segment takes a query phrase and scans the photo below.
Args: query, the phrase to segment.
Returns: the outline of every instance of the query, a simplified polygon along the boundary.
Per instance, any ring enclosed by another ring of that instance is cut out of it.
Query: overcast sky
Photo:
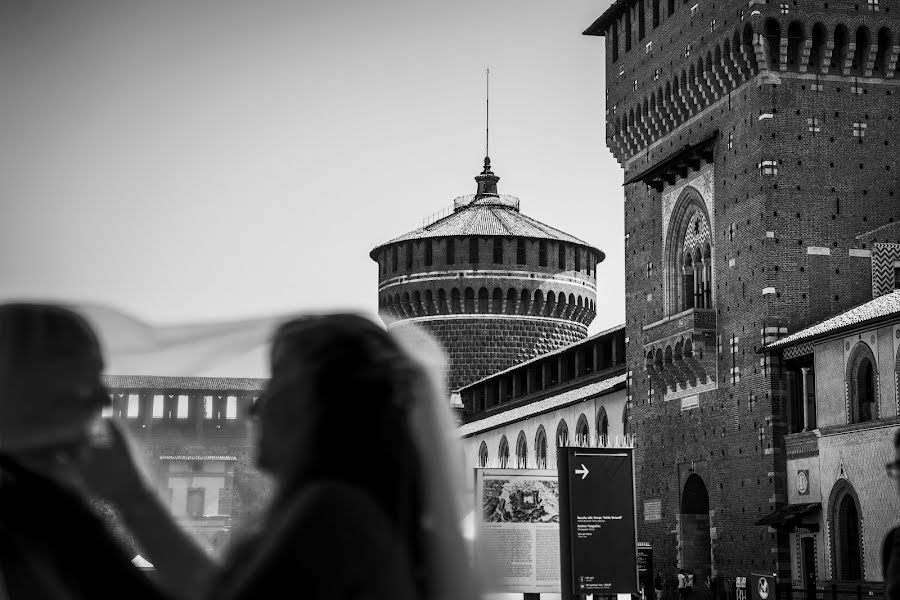
[[[210,321],[300,310],[356,309],[375,314],[377,266],[367,254],[375,246],[421,225],[423,218],[449,206],[455,196],[473,193],[484,152],[484,69],[491,68],[491,157],[501,193],[518,196],[524,213],[588,241],[608,254],[597,271],[601,295],[592,332],[624,321],[622,173],[604,143],[604,40],[580,35],[609,5],[609,0],[357,1],[201,0],[0,0],[0,295],[104,302],[156,323]]]

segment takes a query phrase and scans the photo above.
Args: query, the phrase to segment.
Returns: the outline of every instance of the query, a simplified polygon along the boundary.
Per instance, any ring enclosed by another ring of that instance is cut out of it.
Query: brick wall
[[[582,325],[557,319],[523,318],[504,318],[499,316],[460,318],[455,317],[444,319],[436,317],[415,322],[434,336],[444,349],[448,359],[448,389],[456,389],[496,372],[560,347],[568,345],[585,338],[588,330]],[[389,327],[400,328],[406,326],[407,321],[398,321]]]
[[[798,30],[811,43],[814,24],[823,21],[828,41],[841,23],[848,25],[852,43],[858,26],[867,26],[874,39],[885,26],[898,38],[897,1],[882,1],[878,12],[866,10],[867,5],[806,3],[673,2],[670,16],[668,3],[637,0],[612,10],[602,30],[607,48],[607,144],[624,168],[625,189],[627,353],[633,374],[633,432],[637,434],[638,497],[662,499],[663,519],[653,524],[640,521],[639,538],[653,542],[657,564],[673,569],[677,558],[675,535],[683,472],[702,470],[713,513],[713,566],[719,576],[732,577],[763,568],[789,574],[790,554],[787,537],[753,524],[787,498],[781,437],[786,431],[786,394],[778,369],[760,363],[761,330],[774,326],[794,331],[871,298],[870,243],[857,237],[896,219],[900,187],[897,174],[898,119],[892,115],[900,89],[896,75],[896,49],[866,54],[860,71],[851,58],[831,68],[823,55],[811,61],[812,43],[795,46]],[[700,393],[698,408],[682,411],[680,405],[650,396],[643,349],[654,342],[643,328],[667,316],[665,270],[665,196],[674,186],[712,172],[710,221],[712,226],[719,389]],[[706,167],[686,160],[656,175],[681,149],[714,139]],[[844,412],[825,413],[819,421],[836,421]],[[729,349],[732,336],[740,338],[736,353]],[[740,381],[729,379],[734,367],[740,368]],[[831,367],[817,364],[817,375]],[[801,26],[787,35],[794,20]],[[660,23],[652,23],[656,5]]]

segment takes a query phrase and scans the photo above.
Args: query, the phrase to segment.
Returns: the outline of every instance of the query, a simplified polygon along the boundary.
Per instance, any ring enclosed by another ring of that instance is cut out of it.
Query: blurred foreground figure
[[[103,364],[100,347],[92,330],[80,316],[61,307],[29,304],[0,304],[0,598],[18,599],[163,598],[148,578],[131,564],[130,557],[85,502],[85,484],[80,475],[80,463],[90,454],[91,428],[110,399],[99,378]]]
[[[129,458],[121,432],[114,428],[109,452],[95,452],[89,468],[116,482],[96,491],[130,512],[144,515],[128,523],[168,590],[182,598],[241,599],[275,597],[330,599],[368,598],[390,600],[421,599],[474,600],[478,597],[461,532],[461,514],[456,502],[462,485],[462,465],[447,400],[441,389],[443,357],[437,345],[424,334],[399,339],[358,315],[338,314],[294,319],[277,328],[271,348],[271,381],[252,411],[259,425],[258,465],[273,475],[277,485],[276,495],[256,531],[227,552],[224,565],[217,567],[186,538],[171,535],[171,517],[159,511]],[[103,487],[103,481],[89,474],[87,479]]]
[[[888,532],[882,544],[882,571],[885,584],[884,600],[900,600],[900,527],[895,527]],[[886,465],[887,475],[892,479],[898,493],[900,493],[900,430],[894,435],[894,460]]]

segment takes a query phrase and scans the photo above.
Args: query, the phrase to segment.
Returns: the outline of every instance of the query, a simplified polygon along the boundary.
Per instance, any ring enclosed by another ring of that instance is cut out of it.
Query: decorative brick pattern
[[[895,263],[900,261],[900,243],[875,243],[872,258],[872,295],[875,297],[892,292],[895,288]]]

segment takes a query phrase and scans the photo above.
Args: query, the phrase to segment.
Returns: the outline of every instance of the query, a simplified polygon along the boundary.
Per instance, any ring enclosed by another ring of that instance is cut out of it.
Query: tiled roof
[[[200,461],[204,460],[213,461],[236,461],[238,457],[227,455],[161,455],[160,460],[194,461]]]
[[[603,253],[586,242],[548,225],[520,213],[518,209],[518,200],[510,196],[484,197],[476,200],[473,196],[463,201],[457,200],[458,209],[453,213],[434,222],[398,237],[376,247],[369,254],[374,260],[378,250],[385,246],[404,241],[445,237],[472,236],[504,236],[543,239],[562,241],[587,247],[596,252],[602,257]]]
[[[516,364],[504,370],[495,372],[490,375],[459,388],[456,392],[476,386],[494,378],[548,358],[590,343],[597,339],[625,329],[625,324],[621,324],[597,333],[581,340],[545,353],[525,361]]]
[[[224,391],[262,391],[269,380],[263,378],[187,377],[145,376],[121,375],[103,375],[103,382],[106,387],[113,389],[162,389],[185,390]]]
[[[884,242],[894,242],[895,240],[900,241],[900,221],[896,221],[891,223],[885,224],[855,237],[857,240],[870,241],[874,239]]]
[[[886,318],[895,315],[900,319],[900,289],[881,296],[838,315],[790,335],[766,346],[763,350],[771,350],[794,345],[802,341],[807,341],[824,335],[841,331],[862,325],[870,321]]]
[[[461,436],[465,437],[511,423],[583,400],[610,390],[616,386],[625,383],[626,375],[622,374],[607,379],[567,391],[563,393],[493,415],[462,425],[458,430]]]

